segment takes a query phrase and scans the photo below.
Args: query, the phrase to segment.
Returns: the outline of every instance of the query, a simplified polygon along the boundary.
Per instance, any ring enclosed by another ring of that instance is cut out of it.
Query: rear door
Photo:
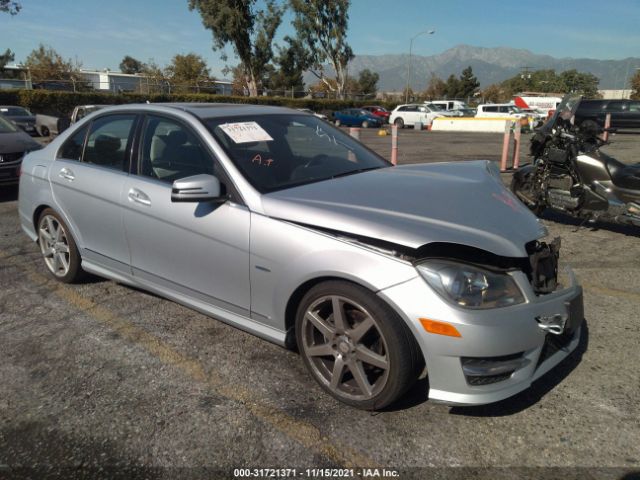
[[[103,115],[76,131],[62,146],[58,152],[56,160],[49,169],[49,177],[54,197],[67,221],[72,227],[82,251],[83,260],[128,272],[129,254],[123,228],[122,213],[119,204],[122,190],[127,179],[135,126],[138,119],[137,114],[127,113]]]

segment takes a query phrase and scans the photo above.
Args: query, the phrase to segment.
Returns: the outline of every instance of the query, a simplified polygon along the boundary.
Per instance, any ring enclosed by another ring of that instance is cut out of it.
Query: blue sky
[[[426,29],[436,29],[435,35],[418,37],[414,43],[414,54],[433,55],[459,44],[489,47],[504,46],[529,49],[534,52],[559,57],[584,57],[604,59],[619,59],[640,55],[640,0],[557,0],[551,1],[441,0],[352,0],[348,40],[356,54],[386,54],[407,53],[411,35]],[[24,9],[15,17],[4,14],[0,16],[0,49],[9,48],[15,52],[17,61],[23,60],[40,42],[53,47],[66,58],[78,58],[85,68],[109,68],[116,70],[123,56],[129,54],[143,61],[153,58],[160,65],[166,65],[176,53],[194,52],[204,56],[214,75],[219,75],[225,64],[220,59],[220,52],[213,52],[210,33],[203,28],[198,13],[188,11],[186,0],[21,0]],[[292,31],[289,16],[279,30],[278,39]]]

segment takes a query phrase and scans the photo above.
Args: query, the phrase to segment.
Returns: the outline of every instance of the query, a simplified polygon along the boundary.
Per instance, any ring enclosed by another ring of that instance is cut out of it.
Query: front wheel
[[[511,184],[511,190],[517,198],[529,208],[536,216],[540,216],[543,212],[545,208],[540,202],[534,185],[534,172],[529,172],[521,176],[521,175],[514,174]]]
[[[341,125],[341,121],[338,119],[337,118],[334,122],[335,126],[340,127]]]
[[[298,308],[296,320],[296,337],[298,348],[308,370],[321,387],[338,400],[358,408],[372,410],[383,408],[398,399],[417,379],[423,362],[416,341],[403,321],[386,303],[364,288],[344,281],[329,281],[315,286],[305,295]]]
[[[362,128],[369,128],[370,125],[368,121],[363,121],[362,126]]]

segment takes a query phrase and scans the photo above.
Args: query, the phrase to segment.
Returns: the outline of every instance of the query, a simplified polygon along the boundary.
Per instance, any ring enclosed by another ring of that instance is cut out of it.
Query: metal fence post
[[[609,132],[606,130],[610,128],[611,122],[611,113],[607,113],[605,117],[605,121],[604,128],[605,130],[602,137],[605,142],[608,141],[609,136]]]
[[[397,165],[398,138],[398,126],[394,124],[391,126],[392,138],[391,158],[391,162],[393,165]]]
[[[512,123],[513,122],[509,120],[505,120],[505,129],[504,133],[501,160],[501,165],[500,170],[504,173],[507,169],[507,160],[509,148],[510,135]]]
[[[512,167],[515,171],[519,166],[519,161],[521,133],[521,122],[518,120],[515,125],[514,134],[514,146],[512,158]]]

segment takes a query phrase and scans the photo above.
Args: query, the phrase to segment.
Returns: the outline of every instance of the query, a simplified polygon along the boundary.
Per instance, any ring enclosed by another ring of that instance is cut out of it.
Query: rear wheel
[[[515,175],[513,176],[511,184],[511,190],[521,202],[525,204],[535,215],[540,216],[543,212],[545,208],[544,206],[540,204],[539,199],[534,186],[534,174],[531,171],[523,176]]]
[[[71,235],[68,228],[62,219],[54,210],[47,208],[42,213],[38,221],[38,241],[45,264],[50,273],[58,280],[64,283],[73,283],[79,281],[85,276],[85,272],[81,269],[81,258],[74,240]]]
[[[371,292],[359,286],[344,281],[331,281],[317,285],[306,294],[299,306],[296,319],[296,338],[298,347],[308,370],[321,387],[338,400],[358,408],[371,410],[383,408],[398,399],[417,379],[423,361],[416,342],[408,328],[393,310]]]
[[[362,126],[362,128],[369,128],[370,125],[368,121],[363,121]]]
[[[402,118],[396,118],[394,122],[394,123],[397,127],[401,129],[404,128],[404,122]]]
[[[340,125],[341,127],[341,121],[338,119],[337,118],[334,122],[335,126],[339,127]]]

